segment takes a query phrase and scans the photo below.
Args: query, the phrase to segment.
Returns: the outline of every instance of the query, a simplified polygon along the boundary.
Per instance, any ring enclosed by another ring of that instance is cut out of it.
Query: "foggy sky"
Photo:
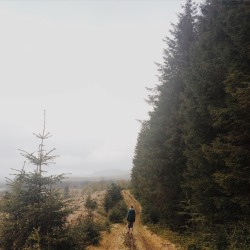
[[[138,133],[140,129],[140,125],[137,119],[142,120],[147,118],[149,107],[145,100],[149,94],[145,87],[154,87],[157,83],[157,67],[154,62],[161,63],[165,45],[163,41],[164,37],[168,36],[171,22],[175,23],[184,1],[173,0],[165,1],[7,1],[0,2],[0,67],[1,71],[0,78],[0,166],[1,170],[0,177],[8,176],[12,172],[10,168],[21,169],[24,160],[17,149],[23,149],[33,153],[38,147],[39,142],[32,133],[41,133],[43,128],[43,109],[47,114],[46,121],[47,130],[54,136],[46,142],[46,149],[56,148],[55,154],[59,155],[56,161],[56,165],[51,165],[47,170],[51,173],[70,173],[74,176],[81,176],[88,175],[96,171],[111,169],[130,170]]]

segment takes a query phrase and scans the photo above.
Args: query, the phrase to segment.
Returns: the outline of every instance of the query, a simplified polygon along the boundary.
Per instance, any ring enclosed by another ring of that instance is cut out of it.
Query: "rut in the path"
[[[129,233],[125,234],[124,245],[130,250],[137,250],[135,243],[135,239],[133,235],[134,234],[127,234]]]

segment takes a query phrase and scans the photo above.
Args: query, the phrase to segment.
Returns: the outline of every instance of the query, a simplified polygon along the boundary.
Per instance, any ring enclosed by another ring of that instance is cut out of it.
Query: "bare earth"
[[[176,250],[177,248],[172,244],[168,241],[156,235],[149,231],[146,227],[142,225],[141,220],[141,206],[129,192],[130,191],[123,191],[123,196],[125,201],[128,206],[133,205],[135,209],[136,213],[136,221],[134,225],[134,230],[132,234],[127,233],[127,224],[117,224],[113,225],[110,233],[105,233],[99,245],[95,247],[93,246],[89,247],[88,250],[148,250]]]

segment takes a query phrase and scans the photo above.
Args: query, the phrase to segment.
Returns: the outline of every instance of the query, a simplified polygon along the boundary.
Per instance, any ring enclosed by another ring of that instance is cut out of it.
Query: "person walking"
[[[133,207],[132,205],[128,211],[127,215],[128,229],[128,233],[129,233],[131,229],[131,234],[133,231],[133,224],[135,221],[135,215],[136,217],[135,211]]]

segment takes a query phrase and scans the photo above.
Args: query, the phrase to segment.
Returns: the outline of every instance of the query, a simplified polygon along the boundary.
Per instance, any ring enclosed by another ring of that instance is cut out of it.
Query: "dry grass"
[[[88,194],[86,193],[84,194],[78,189],[74,190],[71,190],[70,194],[73,201],[72,206],[76,207],[77,208],[74,212],[74,213],[69,215],[67,219],[68,222],[74,224],[77,220],[79,217],[84,216],[87,214],[87,211],[84,205],[88,196]],[[106,217],[104,219],[103,212],[103,201],[106,191],[104,190],[102,191],[98,191],[94,192],[91,196],[91,200],[92,199],[97,202],[97,208],[95,212],[94,210],[94,215],[97,220],[105,221]]]

